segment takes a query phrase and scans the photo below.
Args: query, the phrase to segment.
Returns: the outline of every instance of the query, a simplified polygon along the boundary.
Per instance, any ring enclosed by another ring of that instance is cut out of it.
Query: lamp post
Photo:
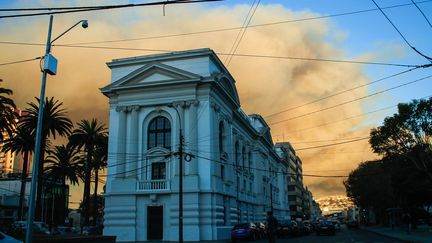
[[[179,134],[179,153],[178,151],[179,159],[179,243],[183,243],[183,139],[184,141],[181,123],[181,118],[180,114],[178,110],[175,106],[174,104],[168,104],[168,108],[169,107],[173,108],[176,112],[179,120],[179,127],[180,125]]]
[[[27,219],[27,227],[25,241],[27,243],[32,243],[33,223],[33,219],[35,211],[35,201],[36,193],[42,193],[40,192],[36,192],[38,175],[39,159],[41,147],[41,139],[42,127],[44,108],[45,90],[47,74],[55,75],[57,70],[57,60],[50,54],[51,50],[52,43],[68,32],[77,25],[81,23],[83,28],[87,28],[88,24],[87,20],[81,20],[51,41],[52,26],[53,20],[52,14],[50,17],[47,40],[46,45],[46,49],[44,59],[44,63],[42,79],[41,85],[38,116],[36,133],[35,148],[32,175],[31,187],[29,199],[29,209]]]

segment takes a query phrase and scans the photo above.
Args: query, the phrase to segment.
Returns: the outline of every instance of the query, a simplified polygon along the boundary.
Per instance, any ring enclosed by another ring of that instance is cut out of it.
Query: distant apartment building
[[[18,215],[20,194],[21,182],[20,180],[11,178],[0,178],[0,226],[7,225],[18,219]],[[24,209],[27,208],[27,201],[30,188],[30,183],[26,183],[26,192],[24,200]],[[24,213],[28,210],[23,210]]]
[[[286,162],[289,166],[288,171],[289,171],[288,180],[288,198],[290,215],[292,219],[300,218],[302,219],[306,217],[305,212],[304,193],[303,176],[302,163],[301,159],[297,156],[293,147],[289,142],[282,142],[275,145],[278,148],[283,148],[286,152]]]
[[[0,142],[0,178],[7,178],[7,177],[11,178],[16,177],[20,174],[21,174],[23,166],[23,154],[9,151],[3,151],[4,143],[8,138],[9,140],[9,136],[7,133],[3,133],[3,141]],[[29,161],[29,165],[27,168],[27,174],[29,174],[31,170],[31,168],[32,156],[30,155]],[[18,115],[18,117],[22,116],[23,113],[24,112],[18,109],[16,111]]]
[[[110,110],[108,172],[105,198],[104,235],[116,235],[118,241],[144,241],[151,240],[178,241],[179,225],[179,146],[182,132],[184,157],[183,185],[184,207],[184,241],[229,240],[231,227],[238,223],[264,221],[266,211],[273,209],[275,216],[280,219],[290,219],[289,184],[299,179],[288,175],[292,163],[300,163],[297,156],[295,162],[288,161],[286,149],[274,146],[269,127],[259,114],[246,115],[242,110],[234,79],[213,51],[209,49],[194,50],[113,60],[107,64],[112,71],[111,83],[100,91],[109,98]]]

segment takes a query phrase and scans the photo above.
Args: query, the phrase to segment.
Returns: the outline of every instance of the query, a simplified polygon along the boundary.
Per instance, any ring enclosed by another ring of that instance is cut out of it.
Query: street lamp
[[[38,173],[39,160],[40,150],[42,126],[44,108],[45,90],[47,74],[55,75],[57,71],[57,61],[54,56],[50,54],[52,44],[58,39],[68,32],[77,25],[81,23],[83,28],[88,28],[88,20],[81,20],[65,31],[57,37],[51,41],[51,35],[52,29],[53,17],[51,14],[49,24],[45,55],[44,58],[44,63],[42,79],[40,94],[39,107],[37,126],[36,134],[35,149],[33,166],[32,175],[31,188],[29,201],[29,209],[27,221],[27,228],[26,233],[25,242],[30,243],[32,242],[33,224],[33,220],[35,209],[35,205],[36,189]]]
[[[181,119],[180,114],[177,108],[174,104],[168,104],[167,106],[172,108],[176,111],[179,121],[179,127],[180,125],[179,134],[179,153],[178,151],[179,157],[179,242],[182,243],[183,241],[183,138],[184,140],[183,135],[181,123]]]

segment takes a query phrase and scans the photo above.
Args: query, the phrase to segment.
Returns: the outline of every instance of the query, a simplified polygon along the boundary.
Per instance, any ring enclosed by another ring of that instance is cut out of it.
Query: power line
[[[229,53],[232,53],[236,43],[238,40],[238,39],[240,36],[243,29],[246,24],[250,14],[252,10],[254,5],[255,5],[256,0],[254,0],[254,2],[252,3],[246,16],[241,27],[238,32],[233,44],[232,45],[230,50]],[[227,63],[231,56],[226,56],[225,63]]]
[[[284,110],[274,113],[264,116],[264,118],[267,118],[281,114],[285,112],[300,108],[305,106],[319,102],[339,95],[345,93],[361,88],[377,83],[390,78],[395,77],[402,74],[410,72],[418,68],[412,68],[408,70],[407,70],[381,78],[371,82],[340,91],[329,95],[303,104],[288,108]]]
[[[258,0],[258,1],[244,29],[242,33],[241,34],[240,38],[237,43],[237,45],[234,41],[234,45],[235,47],[233,51],[231,56],[230,54],[227,64],[228,67],[230,63],[232,59],[232,58],[236,52],[243,38],[250,23],[260,3],[260,0]],[[255,2],[255,0],[254,0],[254,4]],[[253,8],[253,5],[252,6]]]
[[[33,61],[38,60],[44,58],[42,57],[35,57],[37,58],[26,59],[18,61],[8,62],[4,63],[0,63],[0,66],[3,66],[8,65],[21,63]]]
[[[336,143],[321,145],[317,146],[307,147],[295,149],[295,151],[298,151],[307,150],[320,148],[334,146],[350,143],[361,141],[371,138],[369,137],[362,137],[364,138],[359,138],[347,141]]]
[[[274,125],[282,123],[288,121],[296,119],[314,114],[328,110],[341,106],[358,101],[364,99],[380,94],[399,88],[427,79],[432,77],[432,75],[431,75],[421,78],[399,85],[383,90],[364,96],[347,101],[328,107],[310,112],[297,116],[292,117],[278,121],[271,123],[268,124],[270,125]]]
[[[202,34],[212,33],[216,32],[229,31],[239,30],[244,27],[232,27],[228,28],[224,28],[191,32],[155,36],[143,37],[124,39],[110,40],[98,41],[75,43],[72,45],[81,44],[98,44],[105,43],[122,42],[142,40],[163,38],[167,38],[184,36]],[[304,18],[274,22],[267,23],[261,24],[249,25],[248,28],[262,27],[267,26],[284,24],[291,23],[306,21],[315,20],[326,18],[336,17],[349,15],[362,13],[375,11],[379,10],[376,8],[372,8],[374,9],[369,9],[350,12],[326,15],[314,17]],[[388,9],[409,6],[413,4],[409,3],[405,4],[394,5],[381,8],[384,9]],[[416,2],[419,3],[424,3],[431,2],[432,0],[425,0],[427,1]]]
[[[419,11],[427,22],[432,29],[432,25],[431,23],[427,17],[421,9],[414,0],[411,0],[411,1],[414,5]]]
[[[169,1],[163,1],[147,3],[136,4],[116,5],[110,5],[90,7],[79,8],[67,10],[53,11],[38,13],[20,14],[6,15],[0,16],[0,19],[7,18],[28,17],[32,16],[51,15],[71,13],[81,12],[85,12],[101,10],[115,9],[124,8],[134,7],[151,6],[163,5],[163,6],[167,5],[178,4],[195,3],[206,2],[210,2],[223,1],[221,0],[173,0]]]
[[[375,110],[369,112],[363,113],[353,116],[344,118],[344,119],[339,120],[331,122],[321,124],[311,127],[303,128],[296,130],[292,130],[287,132],[288,134],[290,133],[294,133],[309,130],[320,127],[334,124],[348,120],[361,117],[367,115],[386,110],[396,107],[398,106],[396,105],[392,105],[394,106],[390,106]]]
[[[428,61],[432,62],[432,58],[429,57],[425,55],[419,51],[413,46],[411,45],[405,37],[396,26],[385,13],[376,2],[375,0],[371,0],[377,7],[384,16],[397,32],[410,48],[411,48],[420,55],[427,59]]]
[[[284,56],[266,55],[252,54],[235,54],[216,52],[217,55],[227,56],[232,55],[240,57],[262,58],[277,59],[284,59],[293,60],[308,61],[329,62],[336,63],[359,64],[371,65],[390,66],[402,67],[413,68],[423,68],[431,66],[430,64],[419,65],[411,64],[390,63],[378,62],[355,61],[351,60],[340,60],[336,59],[316,58],[300,57]],[[59,44],[51,46],[56,47],[79,48],[90,49],[118,50],[141,51],[159,52],[163,53],[176,52],[176,50],[157,49],[141,48],[120,47],[98,46],[72,45]],[[37,46],[43,46],[43,44],[36,43],[18,42],[4,41],[0,41],[0,44],[22,45]]]

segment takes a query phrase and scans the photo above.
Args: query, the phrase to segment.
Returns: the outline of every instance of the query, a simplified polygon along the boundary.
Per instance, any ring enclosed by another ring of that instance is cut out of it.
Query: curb
[[[369,230],[371,229],[364,227],[366,228],[362,228],[362,229],[367,231],[378,235],[383,236],[390,239],[400,241],[406,243],[422,243],[422,241],[408,240],[403,239],[393,236],[383,233],[372,230]]]

